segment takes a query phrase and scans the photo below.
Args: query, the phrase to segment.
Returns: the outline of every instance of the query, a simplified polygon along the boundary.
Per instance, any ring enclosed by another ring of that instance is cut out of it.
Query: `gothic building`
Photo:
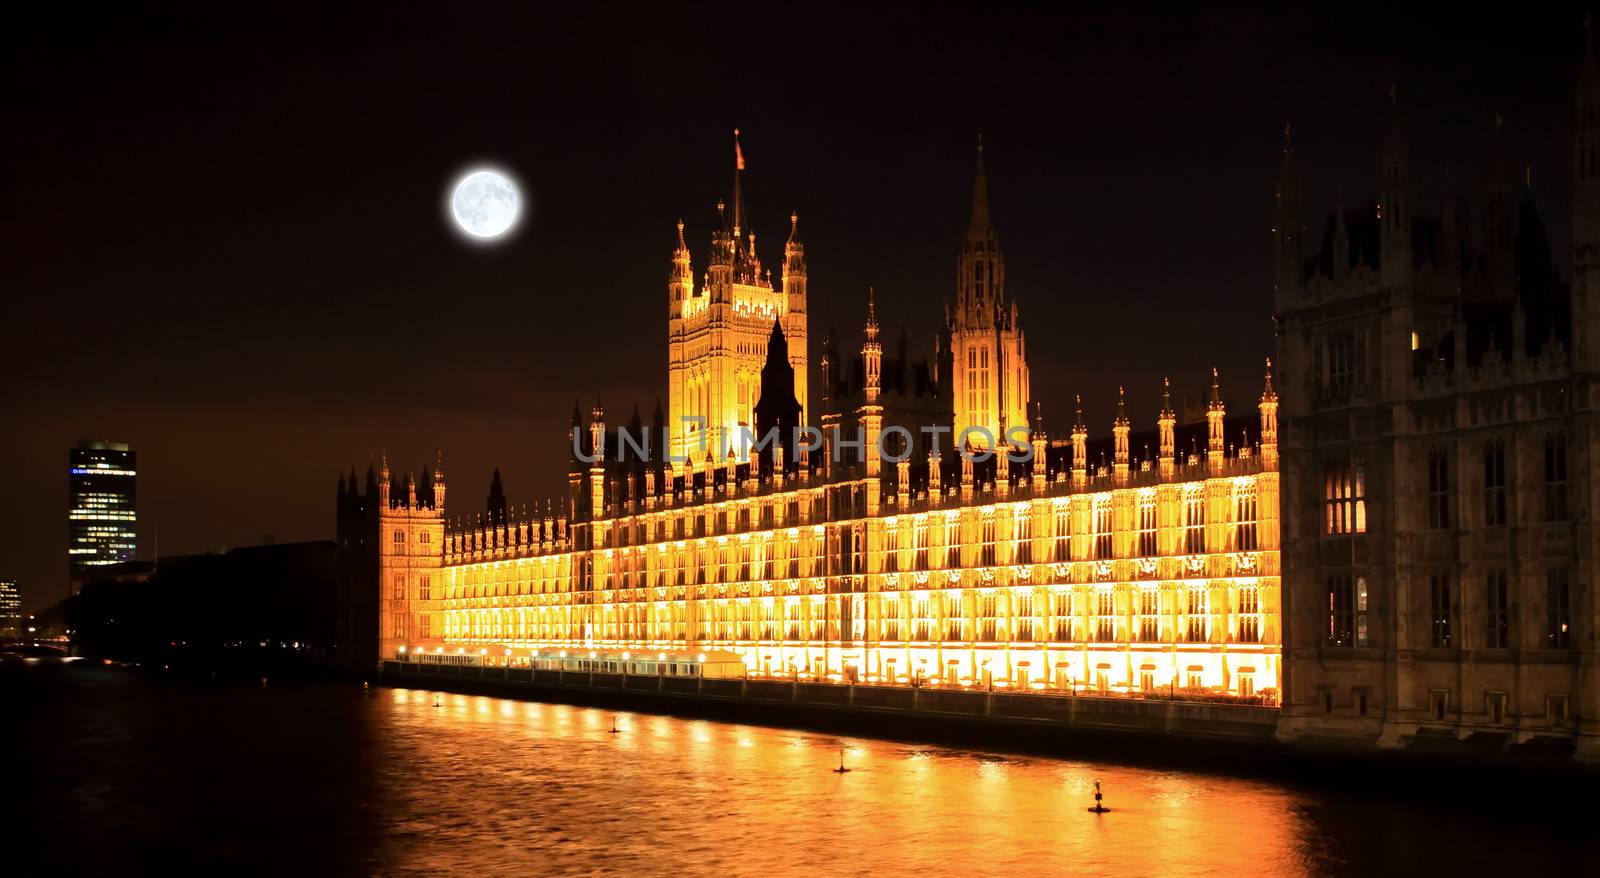
[[[735,166],[731,207],[717,202],[717,226],[710,239],[708,266],[697,285],[681,219],[668,282],[669,314],[669,422],[672,454],[680,459],[712,452],[719,455],[740,443],[740,428],[752,429],[769,331],[775,319],[790,342],[790,358],[795,377],[794,394],[804,410],[808,399],[806,268],[797,215],[791,215],[778,286],[774,287],[770,269],[764,269],[757,251],[757,237],[744,208],[742,190],[744,161],[735,130]]]
[[[1583,64],[1574,109],[1572,281],[1559,281],[1529,176],[1516,206],[1513,177],[1496,132],[1473,222],[1462,193],[1450,191],[1426,204],[1414,187],[1402,113],[1393,110],[1381,152],[1376,201],[1332,214],[1316,249],[1307,246],[1299,179],[1287,133],[1276,194],[1274,281],[1283,417],[1283,488],[1285,679],[1282,729],[1285,736],[1330,735],[1391,746],[1430,736],[1524,742],[1547,737],[1596,753],[1600,682],[1595,666],[1595,460],[1600,389],[1600,76],[1591,48]]]
[[[864,442],[874,417],[879,431],[885,424],[897,426],[908,432],[887,438],[896,443],[892,451],[906,450],[920,461],[933,451],[948,452],[954,448],[952,428],[953,410],[948,384],[950,372],[949,337],[943,331],[935,343],[935,359],[912,359],[909,333],[903,322],[891,349],[885,353],[873,292],[869,290],[859,352],[847,357],[839,352],[840,333],[831,327],[823,340],[820,361],[820,426],[830,450],[842,440]],[[861,449],[840,455],[843,461],[852,464],[866,461],[866,444]]]
[[[981,139],[978,147],[971,218],[958,261],[955,308],[947,309],[946,322],[952,367],[947,374],[955,415],[954,427],[957,444],[985,448],[1003,442],[1008,430],[1020,430],[1019,436],[1026,436],[1028,424],[1029,377],[1025,357],[1024,335],[1020,327],[1016,299],[1006,297],[1004,257],[991,221]]]
[[[381,656],[525,666],[573,651],[625,663],[630,655],[731,655],[752,676],[1274,703],[1279,686],[1277,398],[1269,380],[1254,415],[1229,421],[1214,377],[1203,424],[1181,429],[1168,399],[1137,455],[1131,418],[1121,405],[1106,443],[1091,443],[1080,414],[1069,435],[1052,443],[1038,417],[1029,424],[1024,351],[989,215],[980,154],[971,227],[961,256],[956,305],[933,363],[911,361],[905,336],[886,357],[874,302],[869,293],[859,356],[841,357],[832,332],[826,344],[822,418],[807,417],[803,252],[792,227],[781,288],[761,272],[740,202],[742,159],[736,167],[733,209],[713,238],[711,268],[696,288],[682,238],[674,262],[669,319],[672,458],[640,453],[638,413],[620,429],[608,424],[603,406],[573,411],[567,498],[538,510],[448,521],[438,467],[420,490],[380,473]],[[950,444],[877,443],[876,438],[901,426],[921,442],[920,426],[962,424],[1023,433],[1013,453],[964,454]],[[720,441],[751,423],[787,441],[760,451]],[[817,444],[793,442],[784,427],[819,424],[824,438]],[[706,436],[679,429],[683,415],[706,415]]]

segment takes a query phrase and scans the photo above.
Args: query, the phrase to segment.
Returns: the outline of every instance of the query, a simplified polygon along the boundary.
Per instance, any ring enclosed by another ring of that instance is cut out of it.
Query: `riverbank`
[[[1276,708],[1234,704],[829,684],[764,680],[686,678],[449,666],[385,662],[380,683],[393,687],[427,689],[850,734],[899,741],[936,743],[1039,755],[1272,778],[1356,791],[1392,790],[1401,797],[1445,801],[1540,790],[1558,793],[1600,779],[1597,767],[1572,761],[1569,753],[1531,750],[1492,750],[1466,742],[1425,741],[1391,752],[1320,739],[1278,740]]]

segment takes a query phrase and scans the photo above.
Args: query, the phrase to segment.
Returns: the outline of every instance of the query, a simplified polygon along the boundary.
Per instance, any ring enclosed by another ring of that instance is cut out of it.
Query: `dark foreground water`
[[[430,873],[641,876],[1040,875],[1135,876],[1593,874],[1600,848],[1593,840],[1592,797],[1575,814],[1562,803],[1535,803],[1526,817],[1501,802],[1445,811],[1197,773],[1003,755],[677,718],[411,690],[378,690],[365,699],[355,687],[318,686],[262,688],[169,682],[81,664],[0,667],[0,689],[9,777],[6,862],[55,873]],[[1086,813],[1094,780],[1102,780],[1113,814]],[[833,774],[842,745],[852,772]]]

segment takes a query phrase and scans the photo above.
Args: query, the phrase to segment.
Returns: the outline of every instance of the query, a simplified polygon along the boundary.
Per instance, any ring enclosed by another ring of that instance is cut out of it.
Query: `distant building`
[[[244,655],[256,649],[286,650],[316,662],[329,654],[338,624],[336,612],[337,550],[330,540],[227,549],[204,554],[164,557],[155,562],[136,562],[100,567],[80,585],[80,592],[66,603],[66,623],[79,654],[142,660],[175,653]]]
[[[23,621],[20,594],[15,580],[0,580],[0,642],[20,639],[22,635]]]
[[[353,467],[347,480],[342,474],[338,481],[336,531],[336,618],[332,651],[336,663],[348,668],[370,668],[372,657],[378,649],[378,486],[376,471],[369,465],[363,485]]]
[[[71,589],[74,593],[81,583],[98,572],[96,568],[133,560],[136,548],[136,454],[127,444],[113,442],[85,441],[69,452],[69,554]]]

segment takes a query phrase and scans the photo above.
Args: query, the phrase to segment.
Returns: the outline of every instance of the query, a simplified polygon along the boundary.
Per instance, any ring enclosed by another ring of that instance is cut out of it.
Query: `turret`
[[[1406,147],[1399,128],[1395,88],[1390,86],[1391,123],[1383,152],[1378,212],[1381,240],[1381,278],[1384,287],[1391,289],[1410,287],[1413,261],[1411,236],[1412,218],[1412,192],[1409,177]]]
[[[492,472],[486,503],[486,511],[488,519],[492,522],[504,521],[507,516],[507,503],[500,472],[497,465]]]
[[[1206,416],[1208,427],[1208,463],[1210,471],[1214,474],[1220,473],[1224,465],[1225,442],[1224,428],[1225,408],[1220,392],[1220,383],[1218,370],[1214,367]]]
[[[1116,485],[1126,484],[1129,475],[1130,459],[1129,437],[1130,433],[1130,423],[1126,413],[1125,394],[1124,389],[1120,385],[1116,416],[1113,425],[1114,447],[1114,458],[1113,471]]]
[[[392,475],[387,460],[386,451],[381,456],[377,483],[379,498],[379,509],[390,509],[392,485]]]
[[[974,454],[968,452],[959,454],[960,468],[960,494],[964,503],[970,501],[975,487]]]
[[[1071,431],[1072,453],[1072,481],[1075,488],[1083,488],[1087,483],[1087,428],[1083,421],[1081,405],[1081,395],[1076,395],[1075,400],[1075,420]]]
[[[443,514],[446,507],[446,480],[442,465],[442,450],[436,453],[436,459],[432,474],[432,489],[434,508],[437,513]]]
[[[807,275],[804,246],[798,234],[798,213],[792,213],[790,232],[784,248],[784,261],[781,274],[782,290],[788,300],[788,308],[791,313],[805,313],[806,289]]]
[[[694,289],[691,254],[684,236],[685,222],[680,218],[677,222],[677,245],[672,258],[672,265],[669,277],[669,319],[676,319],[684,316],[685,303],[693,295]]]
[[[605,459],[606,431],[604,419],[605,415],[603,406],[598,399],[592,411],[589,428],[590,436],[590,453],[594,460],[594,464],[598,464]]]
[[[603,406],[598,399],[591,413],[590,434],[592,462],[589,464],[588,509],[590,520],[597,520],[605,517],[605,475],[606,439],[605,414]]]
[[[1275,189],[1275,211],[1273,228],[1274,246],[1274,290],[1277,307],[1282,308],[1297,295],[1302,279],[1303,196],[1300,181],[1294,164],[1290,129],[1287,124],[1284,129],[1283,157]]]
[[[1259,403],[1260,417],[1260,436],[1262,467],[1267,470],[1276,470],[1278,457],[1277,440],[1278,427],[1277,420],[1278,397],[1273,386],[1272,361],[1269,356],[1266,361],[1265,386]]]
[[[1033,489],[1036,494],[1044,492],[1047,484],[1047,449],[1048,441],[1042,418],[1042,404],[1036,403],[1033,427],[1030,438],[1032,450],[1031,471],[1031,480]]]
[[[1170,391],[1170,381],[1163,377],[1162,400],[1162,407],[1158,415],[1159,471],[1164,481],[1170,479],[1175,470],[1175,454],[1176,450],[1175,437],[1176,414],[1172,406]]]
[[[879,341],[879,327],[875,306],[875,291],[869,286],[867,305],[867,313],[862,351],[865,373],[865,399],[868,404],[877,404],[881,390],[882,347]]]
[[[584,429],[583,419],[576,397],[569,420],[569,432],[567,438],[569,454],[569,471],[576,472],[583,470],[583,462],[580,458],[580,454],[587,454],[588,438]]]

